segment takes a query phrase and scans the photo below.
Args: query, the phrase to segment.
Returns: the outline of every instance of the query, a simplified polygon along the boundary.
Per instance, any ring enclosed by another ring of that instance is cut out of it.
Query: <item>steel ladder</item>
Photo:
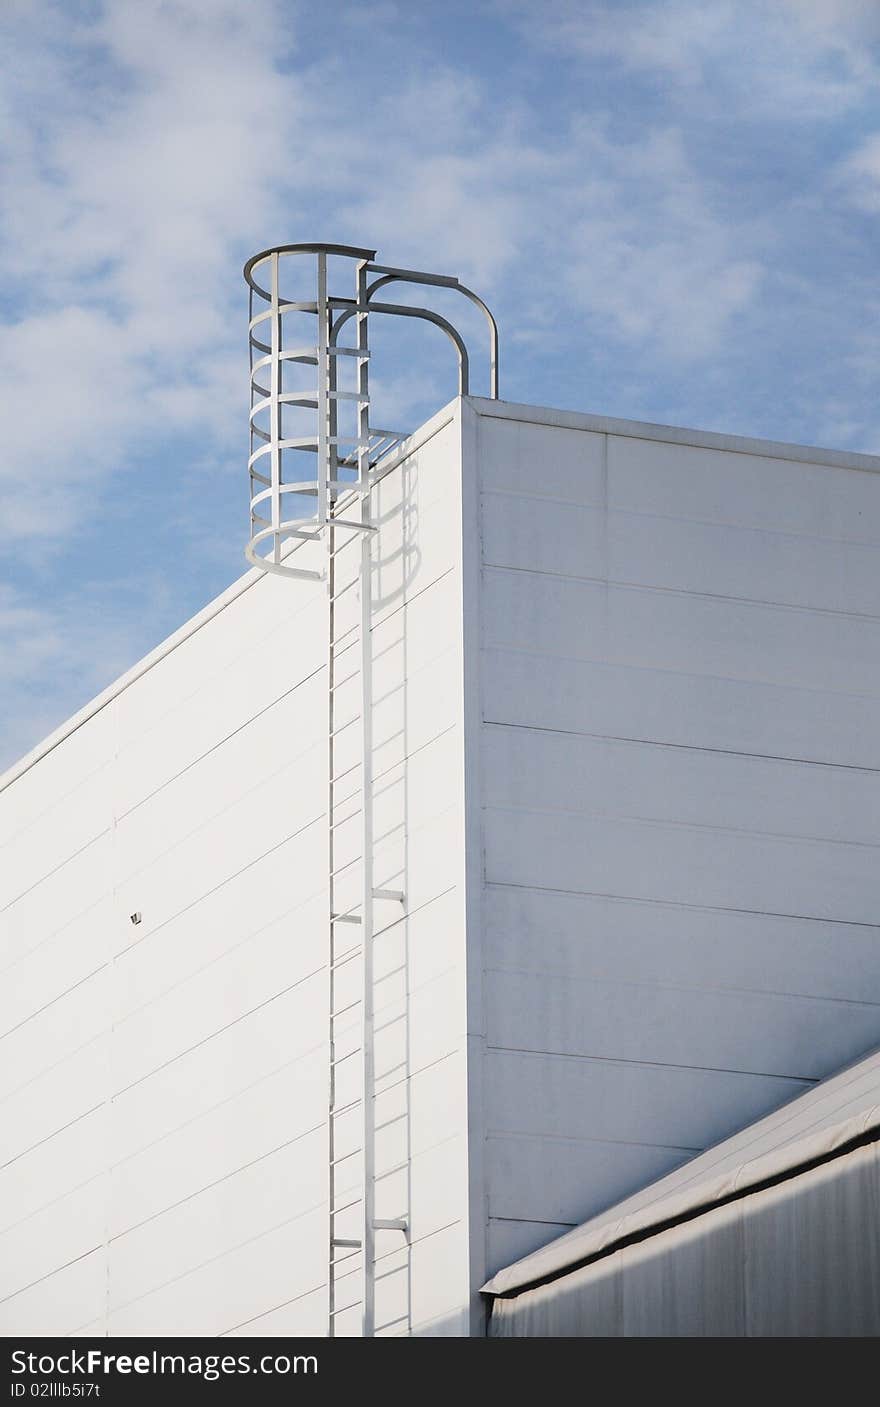
[[[375,1330],[375,1231],[382,1229],[407,1232],[406,1219],[378,1221],[375,1215],[375,1177],[373,977],[374,900],[405,901],[403,892],[374,889],[372,686],[372,545],[378,529],[371,519],[372,449],[389,438],[369,426],[366,270],[359,271],[356,323],[356,392],[337,392],[336,357],[350,349],[328,347],[328,458],[330,463],[327,543],[328,623],[328,733],[329,1073],[328,1131],[329,1203],[328,1336],[335,1338],[340,1317],[360,1306],[361,1336],[371,1337]],[[342,461],[338,456],[337,405],[344,396],[357,402],[356,450]],[[344,844],[357,820],[359,854],[350,856]],[[339,471],[357,469],[356,481],[341,480]],[[352,506],[360,507],[357,519],[351,520]],[[351,1132],[356,1123],[359,1143]]]

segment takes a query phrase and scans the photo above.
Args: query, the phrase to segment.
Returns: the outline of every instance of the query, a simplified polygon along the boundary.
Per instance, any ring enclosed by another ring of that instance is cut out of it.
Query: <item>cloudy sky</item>
[[[316,238],[378,247],[381,260],[458,274],[490,299],[502,325],[504,398],[837,447],[880,451],[880,259],[880,4],[875,0],[344,0],[3,0],[0,39],[7,58],[2,104],[0,456],[0,767],[16,758],[240,574],[246,525],[246,304],[240,266],[248,254],[274,243]],[[390,347],[379,378],[384,420],[414,426],[454,392],[447,357],[428,334],[396,365]]]

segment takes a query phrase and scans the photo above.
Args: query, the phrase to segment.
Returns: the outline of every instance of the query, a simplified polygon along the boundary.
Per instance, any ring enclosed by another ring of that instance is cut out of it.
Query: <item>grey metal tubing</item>
[[[431,322],[438,326],[446,333],[457,349],[459,361],[459,394],[464,396],[469,394],[469,359],[465,343],[453,325],[440,315],[431,310],[402,305],[378,303],[369,303],[370,311],[420,318]],[[357,309],[353,307],[342,312],[335,322],[330,335],[330,345],[335,346],[340,328],[356,314]]]
[[[499,336],[497,324],[486,303],[475,293],[460,283],[457,279],[413,273],[405,270],[391,270],[375,280],[368,286],[367,293],[368,302],[379,288],[393,281],[398,281],[449,287],[462,294],[479,307],[486,317],[489,326],[490,346],[490,399],[499,399]]]
[[[268,301],[271,295],[255,282],[252,272],[255,266],[272,254],[315,254],[336,255],[370,261],[374,259],[377,251],[338,244],[310,243],[298,243],[272,247],[253,256],[245,263],[243,270],[244,277],[251,289],[258,293]]]

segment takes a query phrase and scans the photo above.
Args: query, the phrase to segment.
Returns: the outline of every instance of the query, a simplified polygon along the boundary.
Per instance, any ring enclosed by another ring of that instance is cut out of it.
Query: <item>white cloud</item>
[[[65,43],[60,54],[26,26],[11,105],[15,115],[1,258],[25,308],[6,328],[0,353],[0,411],[7,426],[0,489],[21,531],[41,535],[68,531],[88,503],[81,486],[119,467],[127,449],[161,426],[171,432],[200,425],[216,444],[233,432],[233,412],[246,406],[240,347],[242,294],[236,249],[249,227],[256,232],[280,218],[284,193],[274,179],[293,143],[299,114],[296,86],[279,73],[263,36],[268,28],[283,36],[290,8],[256,0],[243,9],[229,0],[143,0],[136,6],[112,0],[94,22],[72,18],[62,5],[51,8]],[[42,492],[17,496],[22,470],[38,461]],[[230,397],[234,376],[241,390]]]
[[[345,83],[340,60],[283,70],[278,61],[292,49],[297,7],[278,0],[140,0],[109,0],[94,12],[48,7],[58,31],[51,42],[46,21],[32,29],[15,8],[9,25],[23,53],[13,85],[10,196],[0,252],[25,308],[7,327],[0,351],[0,412],[11,427],[0,472],[0,493],[20,534],[70,533],[101,497],[85,487],[124,470],[126,453],[163,429],[170,435],[199,427],[207,449],[244,440],[243,301],[238,265],[241,252],[309,230],[316,208],[332,208],[338,234],[388,249],[395,261],[450,269],[491,292],[506,274],[524,290],[523,306],[539,307],[558,269],[581,303],[618,335],[674,346],[666,334],[673,310],[691,309],[689,347],[707,348],[754,288],[755,263],[733,255],[722,223],[714,219],[679,146],[670,160],[670,138],[662,135],[628,146],[587,122],[547,136],[513,99],[501,104],[474,77],[413,63],[407,80],[374,92],[369,113],[371,159],[365,148],[364,91]],[[40,464],[42,493],[19,492],[23,464]],[[660,11],[649,47],[663,50],[666,21]],[[639,208],[658,216],[647,239]]]
[[[45,30],[16,32],[25,52],[13,90],[9,213],[0,247],[6,270],[23,294],[24,313],[7,327],[0,349],[0,412],[8,426],[0,490],[16,534],[43,538],[75,530],[78,516],[100,509],[100,483],[111,472],[123,480],[127,450],[163,429],[170,434],[201,427],[207,449],[244,440],[243,305],[237,254],[311,224],[293,202],[333,204],[338,233],[391,250],[395,261],[448,268],[491,292],[505,273],[529,286],[513,269],[529,266],[537,249],[547,260],[531,282],[551,284],[554,262],[600,323],[606,319],[618,336],[666,341],[671,310],[691,308],[694,329],[705,311],[700,347],[709,345],[754,285],[751,264],[728,257],[722,230],[692,192],[676,210],[658,189],[672,173],[660,138],[637,149],[597,135],[588,123],[539,140],[515,102],[500,106],[472,76],[416,67],[408,80],[376,93],[370,112],[370,142],[382,162],[365,160],[363,94],[343,82],[338,61],[284,73],[277,60],[291,46],[296,6],[258,0],[243,8],[232,0],[143,0],[138,6],[111,0],[91,20],[51,6],[63,43],[50,44]],[[630,196],[636,175],[646,199],[663,217],[656,238],[646,241]],[[41,493],[19,491],[22,465],[40,464]],[[681,247],[700,250],[683,285]],[[678,191],[690,181],[680,149],[674,174]],[[711,304],[704,291],[710,281],[723,291]]]
[[[752,303],[764,272],[760,259],[742,255],[742,247],[760,247],[760,236],[744,221],[735,227],[714,214],[702,185],[689,165],[679,133],[672,129],[654,132],[628,144],[611,139],[602,125],[581,124],[573,158],[581,173],[564,210],[568,236],[561,264],[570,294],[591,317],[619,337],[643,345],[653,345],[662,355],[680,360],[705,356],[717,348],[730,320]]]
[[[880,133],[874,133],[863,141],[847,159],[840,164],[837,173],[838,184],[853,205],[871,213],[880,211]]]
[[[661,5],[646,3],[628,7],[602,0],[584,5],[576,0],[550,0],[539,12],[526,5],[513,5],[531,15],[530,29],[555,45],[595,58],[611,59],[632,70],[664,69],[673,72],[686,82],[698,81],[703,61],[716,54],[731,26],[733,5],[722,0],[709,5],[695,0],[681,0]]]
[[[568,54],[609,62],[625,72],[654,73],[671,86],[671,93],[693,106],[702,91],[711,106],[721,91],[734,94],[744,113],[754,118],[772,113],[791,119],[813,119],[851,109],[877,89],[878,63],[871,44],[880,36],[880,9],[875,0],[711,0],[639,0],[635,4],[614,0],[546,0],[538,7],[525,0],[497,0],[500,10],[520,19],[532,41]]]
[[[43,555],[129,493],[149,494],[129,470],[160,437],[187,443],[176,471],[192,482],[178,503],[191,507],[213,468],[244,454],[246,401],[243,256],[274,242],[300,238],[346,239],[379,248],[381,259],[458,274],[500,304],[507,341],[530,339],[539,351],[613,341],[672,365],[709,357],[759,298],[772,237],[732,201],[721,204],[716,174],[701,171],[683,133],[686,105],[711,104],[719,72],[735,84],[734,113],[821,114],[857,101],[877,78],[869,41],[880,6],[781,0],[774,6],[688,0],[633,4],[555,0],[525,6],[499,0],[503,15],[519,15],[549,74],[564,53],[591,75],[617,68],[624,84],[658,74],[666,100],[662,122],[631,101],[626,126],[585,80],[582,99],[550,117],[497,75],[444,68],[403,23],[390,56],[395,78],[351,83],[353,53],[327,43],[312,55],[296,50],[300,5],[285,0],[98,0],[86,6],[8,0],[3,21],[12,64],[5,96],[8,155],[0,257],[16,307],[0,340],[0,413],[6,426],[0,484],[7,547]],[[78,636],[73,616],[18,597],[0,627],[20,662],[19,685],[27,710],[38,680],[76,680],[67,640],[94,654],[98,687],[110,663],[100,631]],[[374,384],[391,422],[428,398],[432,380],[415,364]],[[338,33],[349,46],[367,45],[392,13],[386,3],[359,5]],[[869,142],[853,158],[847,178],[864,205],[877,199],[880,156]],[[127,601],[106,625],[108,639],[124,641]],[[180,532],[192,547],[192,520]]]

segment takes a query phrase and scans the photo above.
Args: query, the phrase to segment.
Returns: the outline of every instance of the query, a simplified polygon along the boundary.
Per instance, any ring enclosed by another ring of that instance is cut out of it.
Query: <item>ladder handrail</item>
[[[452,322],[432,308],[380,301],[376,295],[391,282],[457,290],[480,309],[488,321],[490,397],[498,399],[498,327],[484,300],[453,277],[378,265],[373,250],[335,244],[303,243],[278,246],[253,256],[243,268],[249,290],[250,446],[249,458],[251,537],[245,552],[263,571],[326,583],[327,766],[328,1032],[328,1243],[327,1280],[328,1336],[335,1337],[338,1317],[360,1304],[361,1334],[375,1334],[376,1232],[410,1234],[412,1188],[409,1180],[396,1215],[377,1217],[373,938],[375,901],[401,903],[406,914],[407,862],[403,859],[400,889],[374,888],[373,595],[374,541],[380,527],[371,517],[378,462],[399,462],[393,452],[404,436],[370,424],[368,323],[370,312],[421,319],[439,327],[457,351],[459,395],[469,395],[470,359],[466,340]],[[302,299],[295,280],[282,297],[280,265],[287,255],[313,255],[316,262],[315,298]],[[322,543],[326,554],[322,571],[289,567],[281,546],[287,537]],[[328,285],[328,260],[332,255],[356,261],[355,298],[338,296]],[[316,387],[302,390],[287,384],[290,363],[316,367]],[[338,389],[340,357],[355,361],[357,390]],[[342,1122],[360,1108],[360,1147],[351,1148]],[[338,1285],[357,1274],[360,1284],[359,1301],[340,1303]],[[294,450],[315,456],[315,478],[302,477]],[[359,597],[355,623],[337,631],[351,617],[349,604],[338,614],[343,598],[354,590]],[[314,410],[314,432],[303,435],[297,422],[281,421]],[[339,345],[339,331],[352,318],[357,328],[353,346]],[[287,338],[304,316],[310,324],[303,342]],[[359,829],[359,854],[352,858],[345,832]],[[358,560],[337,561],[352,542],[359,544]],[[315,501],[315,512],[296,513],[301,496]],[[341,405],[356,409],[355,433],[348,414],[340,420]],[[351,926],[359,930],[360,943],[350,942]],[[359,707],[352,717],[352,695],[360,694]],[[256,552],[265,543],[271,550],[267,557]],[[361,735],[353,750],[351,727]]]
[[[459,395],[469,395],[469,358],[465,342],[453,325],[441,315],[432,310],[405,305],[378,303],[369,303],[369,311],[389,314],[414,317],[429,321],[440,327],[447,335],[457,349],[459,366]],[[352,307],[342,312],[335,321],[330,336],[330,346],[336,346],[338,333],[344,323],[356,315],[357,307]]]
[[[395,269],[385,271],[367,287],[367,300],[371,300],[373,293],[386,284],[396,281],[415,283],[424,285],[449,287],[460,293],[479,307],[486,317],[489,326],[490,348],[490,399],[499,399],[499,334],[496,320],[484,300],[474,292],[462,284],[457,278],[429,275],[412,271]],[[374,270],[380,270],[380,266],[372,266]]]

